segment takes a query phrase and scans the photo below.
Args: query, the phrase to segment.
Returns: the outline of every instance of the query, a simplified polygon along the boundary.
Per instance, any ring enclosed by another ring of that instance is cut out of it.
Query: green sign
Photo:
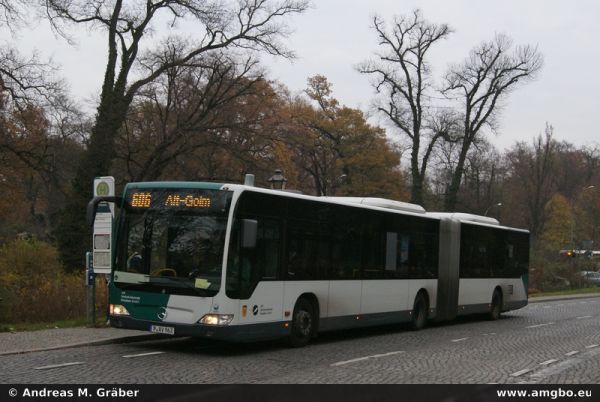
[[[102,181],[98,183],[96,187],[96,192],[98,196],[105,196],[109,195],[109,186],[106,182]]]

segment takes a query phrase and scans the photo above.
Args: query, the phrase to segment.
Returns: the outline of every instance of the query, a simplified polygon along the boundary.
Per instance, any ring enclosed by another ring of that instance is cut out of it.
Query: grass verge
[[[528,295],[531,298],[550,296],[573,295],[582,294],[589,294],[600,293],[600,285],[595,287],[581,288],[547,292],[540,292]]]

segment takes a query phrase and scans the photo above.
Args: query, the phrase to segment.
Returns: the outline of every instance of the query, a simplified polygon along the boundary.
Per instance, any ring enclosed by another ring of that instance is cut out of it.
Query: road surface
[[[247,344],[233,344],[186,338],[173,338],[133,343],[82,347],[4,356],[0,356],[0,377],[5,384],[18,383],[448,383],[507,384],[530,383],[560,384],[569,383],[600,383],[600,298],[533,303],[523,309],[507,313],[498,321],[487,321],[481,318],[460,319],[452,323],[432,326],[422,331],[412,332],[400,325],[323,334],[309,346],[298,349],[288,348],[284,342],[276,341]]]

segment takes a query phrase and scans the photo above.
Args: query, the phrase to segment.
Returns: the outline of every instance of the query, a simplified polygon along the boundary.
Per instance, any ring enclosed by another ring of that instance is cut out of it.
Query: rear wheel
[[[427,322],[428,303],[426,298],[422,292],[417,294],[414,304],[413,309],[411,325],[411,330],[420,330],[426,326]]]
[[[490,313],[489,314],[489,319],[492,320],[496,320],[500,318],[502,305],[502,296],[501,292],[497,289],[496,289],[493,294]]]
[[[290,339],[290,345],[293,347],[301,347],[307,345],[313,335],[315,328],[315,316],[312,304],[307,299],[299,299],[294,309]]]

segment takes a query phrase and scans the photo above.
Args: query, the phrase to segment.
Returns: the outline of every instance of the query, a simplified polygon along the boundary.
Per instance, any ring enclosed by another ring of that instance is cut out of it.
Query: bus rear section
[[[517,309],[527,305],[528,297],[529,231],[502,226],[496,219],[461,213],[430,213],[442,219],[440,233],[440,273],[438,287],[438,320],[450,320],[459,315],[486,313],[492,319],[498,319],[502,312]]]

